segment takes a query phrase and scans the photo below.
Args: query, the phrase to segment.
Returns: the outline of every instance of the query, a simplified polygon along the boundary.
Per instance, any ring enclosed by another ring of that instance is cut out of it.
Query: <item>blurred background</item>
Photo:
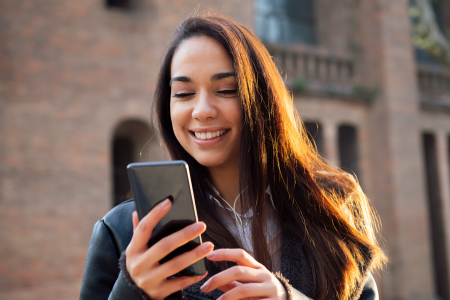
[[[0,299],[77,299],[92,229],[96,221],[113,207],[128,197],[128,182],[125,167],[129,162],[166,159],[152,130],[149,117],[157,73],[163,52],[177,24],[190,15],[213,12],[229,16],[251,28],[266,44],[294,96],[295,104],[320,152],[332,163],[357,174],[363,188],[380,215],[382,223],[383,248],[391,261],[384,270],[375,275],[381,299],[450,299],[449,253],[450,241],[450,4],[448,0],[85,0],[72,1],[52,0],[0,0]]]

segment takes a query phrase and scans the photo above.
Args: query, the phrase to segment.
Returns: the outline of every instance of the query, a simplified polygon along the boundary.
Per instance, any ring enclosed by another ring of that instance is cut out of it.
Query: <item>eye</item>
[[[236,89],[232,90],[226,90],[218,91],[217,93],[221,95],[228,96],[235,96],[237,94],[238,90]]]
[[[195,95],[195,93],[177,93],[179,94],[174,94],[174,97],[179,99],[184,98],[185,98]]]

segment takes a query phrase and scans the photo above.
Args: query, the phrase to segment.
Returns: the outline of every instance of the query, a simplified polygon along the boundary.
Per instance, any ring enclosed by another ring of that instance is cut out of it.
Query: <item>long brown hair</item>
[[[294,108],[292,96],[286,88],[281,76],[267,50],[258,38],[244,26],[225,17],[214,15],[188,18],[179,25],[164,56],[155,92],[154,107],[156,126],[172,158],[186,161],[190,168],[199,217],[209,226],[203,237],[213,242],[217,248],[233,248],[241,246],[217,216],[216,207],[208,197],[215,193],[205,181],[212,182],[208,171],[187,153],[179,143],[174,134],[170,116],[170,95],[171,63],[175,51],[183,41],[193,37],[206,36],[219,41],[229,54],[235,67],[244,117],[244,126],[242,132],[239,163],[240,185],[242,193],[241,204],[243,210],[252,206],[257,217],[252,220],[252,235],[256,259],[270,269],[271,263],[265,238],[266,222],[264,199],[266,186],[270,185],[279,217],[281,229],[302,241],[313,271],[315,299],[348,299],[362,283],[364,273],[367,268],[380,267],[385,258],[375,239],[377,219],[358,183],[352,176],[326,164],[308,138],[305,129]]]

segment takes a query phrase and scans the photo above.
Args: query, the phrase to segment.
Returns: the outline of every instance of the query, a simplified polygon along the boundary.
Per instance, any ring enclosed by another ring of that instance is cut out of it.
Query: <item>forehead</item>
[[[230,56],[222,45],[215,39],[207,37],[197,37],[186,40],[182,43],[175,52],[172,60],[171,71],[171,77],[178,76],[201,75],[201,73],[213,73],[234,71],[234,67]]]

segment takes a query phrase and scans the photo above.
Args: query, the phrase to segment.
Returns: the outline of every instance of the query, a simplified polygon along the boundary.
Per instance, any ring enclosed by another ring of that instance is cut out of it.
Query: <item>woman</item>
[[[258,38],[242,25],[220,16],[191,17],[180,24],[163,59],[155,95],[155,118],[163,141],[173,159],[184,160],[189,164],[198,214],[201,221],[167,237],[148,249],[147,242],[155,225],[170,209],[170,201],[165,200],[138,223],[133,202],[128,201],[114,208],[95,226],[87,259],[80,299],[162,299],[167,297],[180,298],[182,288],[186,297],[192,299],[218,298],[227,299],[260,298],[283,299],[377,299],[376,285],[369,271],[380,266],[386,258],[376,243],[373,214],[364,194],[353,177],[326,164],[311,144],[293,106],[292,99],[268,52]],[[206,242],[195,249],[161,265],[157,262],[174,249],[201,234]],[[168,278],[206,255],[208,273],[203,276]],[[121,252],[119,272],[117,262]]]

